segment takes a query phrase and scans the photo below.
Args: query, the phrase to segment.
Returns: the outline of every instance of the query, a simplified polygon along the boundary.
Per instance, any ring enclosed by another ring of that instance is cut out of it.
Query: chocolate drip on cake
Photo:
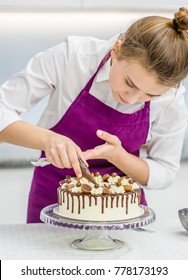
[[[109,208],[109,199],[110,201],[110,206],[111,208],[116,207],[125,207],[125,213],[128,214],[128,202],[130,197],[131,199],[131,203],[135,203],[137,198],[138,200],[139,198],[139,190],[137,190],[132,193],[129,192],[124,194],[118,195],[109,194],[107,195],[99,195],[94,197],[90,194],[82,193],[75,193],[67,192],[67,190],[60,190],[62,191],[58,191],[59,203],[60,204],[65,203],[65,195],[66,193],[67,209],[68,211],[70,207],[70,200],[71,202],[71,213],[75,213],[76,210],[79,215],[81,213],[81,209],[85,209],[85,198],[88,197],[89,199],[89,207],[91,207],[96,206],[98,201],[97,198],[101,196],[101,213],[104,213],[105,209]],[[75,209],[75,199],[77,199],[78,205],[78,209]],[[94,204],[92,204],[92,197],[94,200]],[[81,206],[81,202],[82,200],[82,204]]]

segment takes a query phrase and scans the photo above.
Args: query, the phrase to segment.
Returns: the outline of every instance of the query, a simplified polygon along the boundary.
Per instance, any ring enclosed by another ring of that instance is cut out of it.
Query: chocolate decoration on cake
[[[59,210],[62,216],[78,220],[101,221],[106,221],[128,219],[138,217],[140,214],[142,209],[140,206],[141,190],[137,184],[131,181],[131,179],[126,176],[121,177],[115,173],[111,176],[107,174],[101,176],[99,172],[94,172],[96,183],[91,183],[84,175],[82,178],[72,177],[68,177],[64,180],[60,182],[60,187],[57,189]],[[71,183],[68,183],[70,179]]]
[[[106,194],[110,194],[110,188],[108,186],[104,185],[103,189],[103,193]]]
[[[99,184],[95,183],[94,187],[97,188],[99,188]]]
[[[94,184],[96,184],[95,180],[94,179],[89,170],[85,164],[82,160],[83,159],[79,158],[78,159],[82,173],[82,176],[87,179]]]
[[[68,183],[68,181],[69,180],[65,179],[59,182],[59,184],[60,186],[64,184],[64,183]]]
[[[73,184],[66,184],[65,187],[66,190],[70,192],[71,192],[71,191],[74,186]]]
[[[86,184],[82,184],[81,188],[84,194],[85,193],[91,193],[92,188],[88,185]]]
[[[122,179],[127,179],[127,177],[125,176],[123,176],[119,178],[118,181],[120,183],[124,180]]]
[[[128,185],[125,185],[123,186],[125,191],[131,191],[132,190],[132,186]]]
[[[129,179],[128,181],[131,185],[132,183],[133,185],[134,181],[133,179]]]
[[[110,176],[109,174],[104,174],[102,178],[104,180],[102,181],[107,181]]]

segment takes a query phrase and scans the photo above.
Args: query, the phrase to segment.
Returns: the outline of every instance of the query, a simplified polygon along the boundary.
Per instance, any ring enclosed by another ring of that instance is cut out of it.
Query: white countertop
[[[86,231],[75,229],[71,229],[59,227],[47,224],[29,224],[7,225],[0,225],[0,259],[8,260],[37,260],[41,259],[46,260],[50,259],[57,260],[73,260],[77,259],[82,260],[84,259],[111,260],[123,259],[134,260],[188,260],[188,232],[184,230],[178,218],[163,221],[160,219],[145,227],[145,229],[151,229],[155,231],[154,233],[146,232],[140,232],[133,230],[110,230],[109,234],[112,238],[116,238],[128,243],[130,247],[130,251],[126,253],[125,247],[116,250],[100,251],[86,251],[73,249],[71,246],[72,241],[80,237],[84,237]]]

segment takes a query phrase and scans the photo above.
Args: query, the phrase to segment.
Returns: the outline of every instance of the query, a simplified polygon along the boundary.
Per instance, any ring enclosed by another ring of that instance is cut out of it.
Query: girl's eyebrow
[[[137,89],[140,90],[132,81],[129,77],[130,76],[127,76],[129,83]],[[155,95],[148,93],[144,93],[151,96],[161,96],[161,94]]]

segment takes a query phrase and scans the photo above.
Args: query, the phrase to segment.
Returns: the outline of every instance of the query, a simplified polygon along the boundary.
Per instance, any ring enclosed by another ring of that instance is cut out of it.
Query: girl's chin
[[[119,102],[123,104],[127,104],[130,103],[122,98],[121,97],[120,95],[119,98]]]

